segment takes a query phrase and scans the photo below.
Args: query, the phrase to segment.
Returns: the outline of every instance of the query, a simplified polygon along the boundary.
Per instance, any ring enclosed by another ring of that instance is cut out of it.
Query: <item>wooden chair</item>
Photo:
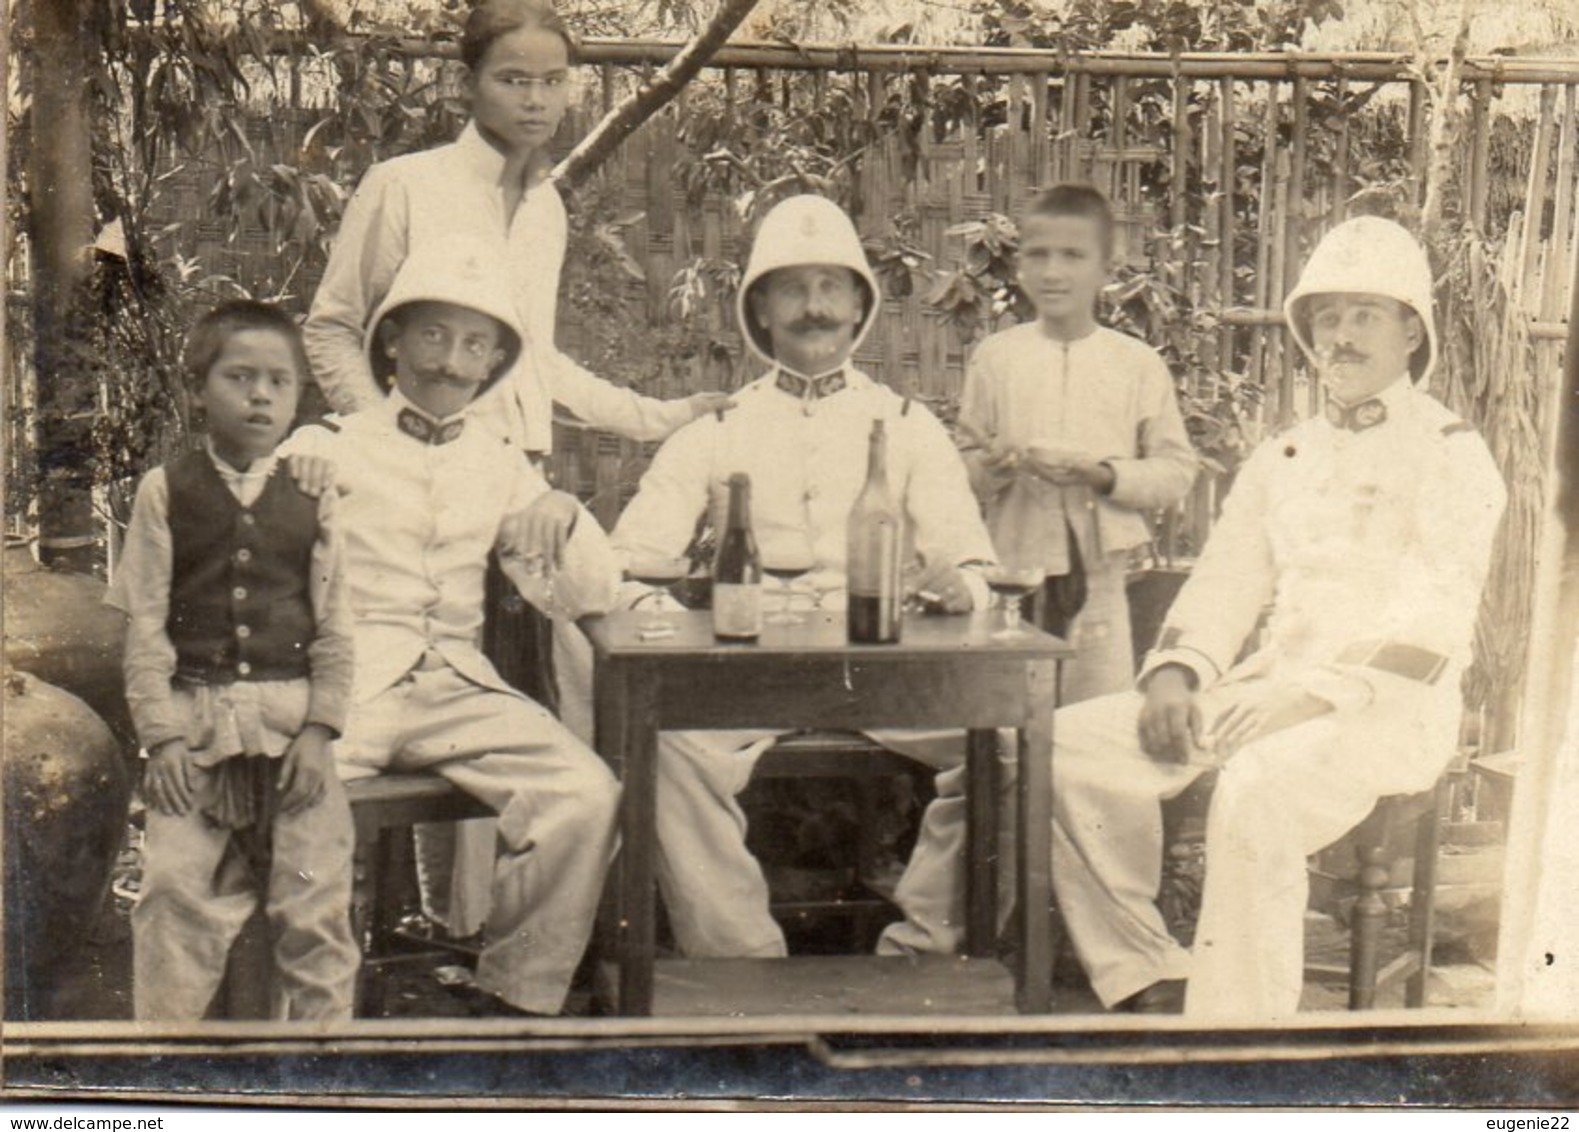
[[[1349,1010],[1373,1009],[1378,988],[1405,977],[1405,1006],[1417,1009],[1425,1004],[1434,935],[1435,898],[1441,831],[1450,791],[1451,768],[1428,790],[1414,794],[1388,796],[1380,799],[1369,815],[1333,847],[1316,856],[1311,872],[1313,906],[1324,909],[1351,896],[1353,901],[1349,914],[1350,954],[1347,972]],[[1381,939],[1388,915],[1387,891],[1401,890],[1406,882],[1410,893],[1407,944],[1402,954],[1383,965],[1381,961]],[[1351,875],[1337,875],[1326,868],[1335,851],[1351,846],[1356,867]],[[1406,857],[1411,863],[1408,878],[1397,876]],[[1307,964],[1307,971],[1330,973],[1327,968]]]
[[[494,816],[486,806],[432,774],[386,774],[345,783],[354,825],[352,930],[363,956],[356,992],[356,1016],[377,1016],[383,1012],[385,973],[392,966],[458,954],[456,947],[408,938],[397,931],[407,894],[414,886],[414,853],[411,830],[415,824]],[[226,973],[209,1016],[234,1020],[272,1017],[277,987],[273,972],[269,926],[260,909],[248,922],[230,953]]]
[[[1367,817],[1335,843],[1312,857],[1310,907],[1342,917],[1346,910],[1350,934],[1349,962],[1346,967],[1307,963],[1306,973],[1347,976],[1349,1010],[1373,1009],[1378,988],[1407,976],[1405,1003],[1413,1009],[1424,1005],[1433,942],[1434,910],[1441,823],[1444,818],[1454,769],[1450,767],[1433,787],[1421,793],[1381,797]],[[1170,846],[1204,839],[1205,816],[1216,777],[1214,773],[1201,776],[1187,791],[1165,805],[1166,842]],[[1381,942],[1388,915],[1387,892],[1402,892],[1406,886],[1410,894],[1408,942],[1404,953],[1382,965]],[[1400,874],[1406,859],[1410,864],[1407,877]]]
[[[415,939],[398,931],[401,915],[413,884],[414,856],[411,828],[420,823],[457,821],[494,815],[484,804],[434,774],[385,774],[346,783],[355,830],[352,914],[354,934],[364,952],[357,988],[357,1016],[377,1016],[384,1012],[386,971],[393,966],[467,953],[464,949],[442,941]]]

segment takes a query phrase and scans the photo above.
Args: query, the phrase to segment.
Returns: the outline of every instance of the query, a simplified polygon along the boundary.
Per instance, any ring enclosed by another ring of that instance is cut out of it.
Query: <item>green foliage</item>
[[[1027,46],[1072,51],[1108,49],[1122,46],[1129,50],[1169,53],[1189,51],[1274,51],[1299,46],[1305,25],[1343,17],[1341,0],[1072,0],[1055,13],[1037,0],[977,0],[985,31],[984,42],[998,46]]]
[[[103,399],[93,427],[92,479],[102,485],[122,484],[183,445],[191,427],[179,376],[184,331],[204,308],[238,293],[274,300],[303,312],[351,184],[376,160],[454,136],[466,113],[453,65],[411,59],[388,34],[326,39],[321,49],[300,47],[303,14],[297,5],[243,0],[220,11],[200,0],[161,0],[158,4],[104,5],[95,28],[99,49],[91,96],[95,204],[100,227],[112,226],[124,247],[98,256],[89,290],[76,305],[71,349],[81,372],[94,374]],[[458,27],[459,10],[413,4],[408,24],[385,33],[449,35]],[[25,128],[7,171],[14,201],[26,197],[26,154],[32,131],[24,103],[16,124]],[[233,250],[231,267],[199,250],[216,236]],[[193,172],[211,172],[206,196],[192,199]],[[16,47],[24,66],[33,65],[25,38]]]

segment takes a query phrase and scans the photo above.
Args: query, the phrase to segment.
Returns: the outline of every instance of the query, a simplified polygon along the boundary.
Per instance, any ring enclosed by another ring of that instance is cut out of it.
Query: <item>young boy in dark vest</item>
[[[261,896],[269,919],[284,1014],[291,1019],[349,1019],[359,955],[349,924],[353,833],[348,804],[333,768],[329,745],[342,728],[352,685],[352,644],[332,492],[315,499],[301,492],[275,453],[292,422],[307,367],[299,333],[287,314],[265,304],[241,300],[218,306],[199,321],[187,342],[186,363],[194,403],[207,414],[206,445],[150,472],[142,481],[107,601],[129,616],[124,666],[128,703],[148,759],[142,787],[148,807],[141,896],[133,912],[135,1014],[139,1020],[194,1020],[203,1017],[222,978],[229,949]]]

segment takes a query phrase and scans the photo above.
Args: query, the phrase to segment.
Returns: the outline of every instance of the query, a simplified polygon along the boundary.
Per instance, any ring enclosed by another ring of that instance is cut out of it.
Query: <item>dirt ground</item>
[[[51,1021],[128,1020],[132,1017],[131,937],[128,917],[135,889],[135,847],[123,855],[110,896],[48,994],[30,1002],[8,1004],[9,1017]],[[1494,961],[1488,950],[1492,941],[1477,910],[1447,907],[1440,920],[1428,992],[1429,1006],[1471,1009],[1489,1008],[1494,996]],[[393,971],[386,984],[384,1017],[464,1018],[472,1014],[475,1006],[446,987],[465,975],[454,958],[400,966]],[[1347,963],[1349,934],[1345,926],[1328,914],[1310,912],[1306,921],[1307,964],[1340,967]],[[849,924],[831,919],[789,928],[792,953],[830,955],[850,948]],[[1100,1009],[1072,956],[1065,949],[1056,968],[1056,1012],[1071,1014]],[[1301,1008],[1308,1010],[1345,1010],[1347,986],[1340,976],[1308,975]],[[1407,909],[1393,908],[1382,945],[1384,960],[1402,951],[1406,930]],[[589,984],[576,987],[569,1011],[578,1015],[598,1012]],[[1403,1006],[1402,982],[1382,988],[1377,1006]],[[809,884],[806,878],[781,871],[771,875],[777,887]]]

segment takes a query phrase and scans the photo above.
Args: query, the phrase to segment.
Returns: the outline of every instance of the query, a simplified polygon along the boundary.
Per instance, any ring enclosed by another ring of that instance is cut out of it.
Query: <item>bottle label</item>
[[[713,624],[715,636],[731,638],[757,638],[760,634],[762,622],[761,584],[732,584],[715,582],[712,595]]]

